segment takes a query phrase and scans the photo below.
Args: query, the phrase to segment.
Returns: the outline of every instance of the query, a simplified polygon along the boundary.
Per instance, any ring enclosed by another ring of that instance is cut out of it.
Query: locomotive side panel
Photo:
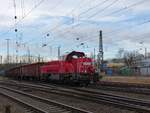
[[[66,77],[71,76],[69,75],[74,73],[74,72],[72,64],[69,63],[64,61],[51,61],[53,62],[49,62],[48,65],[42,66],[41,67],[41,77],[45,79],[57,80],[61,80],[65,78]]]

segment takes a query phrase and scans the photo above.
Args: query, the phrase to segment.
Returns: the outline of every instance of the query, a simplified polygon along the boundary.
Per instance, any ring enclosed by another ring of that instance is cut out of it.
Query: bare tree
[[[129,67],[135,66],[137,58],[138,57],[141,55],[136,51],[124,51],[124,63]]]
[[[123,59],[124,51],[125,51],[124,48],[119,48],[117,55],[116,54],[117,58],[121,59],[122,57]]]

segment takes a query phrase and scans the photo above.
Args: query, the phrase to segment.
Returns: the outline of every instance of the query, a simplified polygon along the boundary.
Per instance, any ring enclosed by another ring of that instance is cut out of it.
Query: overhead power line
[[[82,0],[75,6],[77,7],[74,7],[71,11],[66,14],[66,16],[68,16],[72,14],[76,9],[78,9],[79,6],[80,8],[81,3],[85,1],[86,0]],[[53,31],[62,25],[57,24],[59,25],[57,25],[50,30],[43,33],[41,34],[47,36],[45,35],[49,34],[49,31]],[[33,39],[30,40],[26,42],[27,43],[33,40]]]
[[[118,12],[119,11],[119,12],[123,11],[128,9],[129,8],[134,7],[141,4],[145,2],[146,1],[141,0],[143,1],[137,2],[129,6],[127,6],[127,8],[124,8],[120,9],[120,11],[119,10],[117,11],[115,12],[113,12],[113,14],[118,13]],[[79,26],[80,25],[82,24],[80,23],[75,24],[73,27],[72,25],[72,29]],[[68,31],[63,32],[63,34],[71,32],[71,30],[66,30]],[[101,18],[108,16],[110,15],[105,15],[107,16],[102,16]],[[93,17],[92,15],[91,17]],[[103,9],[103,11],[104,11],[104,10]],[[63,31],[64,31],[64,30],[63,29]]]
[[[103,12],[104,11],[108,8],[110,7],[118,1],[120,0],[116,0],[114,1],[110,4],[106,6],[106,7],[100,10],[99,9],[99,13]],[[82,24],[80,23],[78,23],[73,26],[71,27],[74,28],[78,26]],[[86,18],[88,18],[89,19],[95,16],[96,15],[92,15]],[[67,32],[63,32],[66,33],[70,31],[65,31]],[[80,15],[80,14],[79,13],[79,15]],[[60,27],[59,26],[59,28],[60,28]]]
[[[45,0],[42,0],[34,6],[31,10],[20,19],[17,23],[18,24],[30,14],[34,11],[32,10],[34,10],[42,4]]]
[[[56,8],[66,0],[62,0],[58,2],[54,7],[50,8],[51,11],[55,9]],[[33,40],[32,38],[31,40],[30,40],[24,43],[27,43]],[[48,31],[47,33],[43,33],[49,35]],[[57,25],[56,27],[58,27]]]
[[[15,17],[16,15],[16,0],[13,0],[14,9]]]
[[[102,5],[108,1],[110,0],[106,0],[104,1],[103,1],[99,3],[93,7],[90,8],[85,11],[81,12],[78,16],[80,17],[80,16],[85,14],[90,11],[100,6],[101,5]]]
[[[114,2],[110,4],[104,8],[99,12],[102,12],[106,10],[106,9],[110,7],[118,1],[120,0],[114,0],[116,1],[112,1]],[[51,31],[51,32],[57,29],[57,28],[61,28],[59,27],[63,25],[57,25],[49,31]],[[104,1],[95,6],[95,8],[98,7],[99,4],[99,6],[102,5],[109,0],[106,0]],[[72,27],[76,27],[80,25],[82,23],[79,23],[75,25]],[[70,14],[70,12],[71,14],[73,10],[74,12],[74,8],[72,11],[71,9],[71,13],[70,11],[66,16]],[[46,34],[50,32],[48,32],[43,33]],[[89,17],[87,18],[91,18],[93,17]],[[70,32],[68,31],[64,32],[67,33],[65,32]],[[79,16],[81,14],[80,12]],[[91,9],[93,9],[92,7]],[[90,10],[90,9],[89,8],[89,10]],[[83,15],[83,12],[82,13]],[[64,33],[63,33],[63,34],[64,34]]]
[[[126,8],[122,10],[120,11],[126,10]],[[119,12],[116,12],[113,14],[117,13]],[[131,7],[130,6],[130,8],[131,8]],[[59,24],[59,26],[60,26],[60,25]],[[67,32],[68,32],[68,31],[67,30]]]
[[[118,10],[111,13],[112,14],[114,14],[128,9],[134,7],[143,3],[147,1],[143,1],[143,0],[139,2],[137,2],[128,6],[124,8],[122,8]],[[118,1],[120,0],[116,0],[114,1],[110,4],[98,12],[97,12],[87,18],[89,19],[95,16],[97,15],[95,14],[97,14],[104,11],[105,10],[110,7]],[[80,13],[79,16],[86,12],[87,11],[88,13],[88,10],[92,10],[92,9],[97,7],[98,5],[102,5],[103,4],[109,0],[104,0],[106,1],[101,2],[101,4],[100,3],[94,7],[92,7],[84,12]],[[56,26],[52,29],[50,31],[56,30],[56,29],[61,27],[62,26],[64,25],[58,25]],[[78,26],[82,24],[80,23],[76,24],[75,24],[71,27],[74,28]],[[110,16],[108,15],[104,16],[101,17],[103,17]],[[67,30],[65,33],[68,32]]]
[[[97,35],[90,36],[85,38],[84,40],[80,40],[80,42],[85,43],[93,41],[98,40],[94,38],[91,38],[91,37],[96,37],[97,38]],[[133,27],[139,26],[147,23],[150,23],[150,20],[147,20],[147,21],[141,22],[136,24],[136,25],[128,27],[128,29],[134,28]],[[104,36],[106,37],[107,36],[107,38],[109,33],[105,33]],[[74,45],[71,44],[68,45],[69,47],[73,47]],[[116,30],[117,33],[119,31],[119,29]],[[117,41],[122,41],[122,39],[118,40]],[[114,32],[115,33],[115,32]],[[62,35],[61,35],[62,36]],[[79,35],[78,35],[79,36]],[[115,40],[116,41],[116,40]]]
[[[133,26],[130,26],[126,29],[130,29],[135,27],[140,26],[147,23],[150,23],[150,18],[149,20],[139,23],[137,23],[137,24]],[[109,32],[104,34],[104,36],[108,36],[108,34],[113,33],[115,33],[123,29],[118,29],[113,32]],[[93,41],[95,40],[92,39],[88,40],[87,38],[84,42]],[[120,39],[121,42],[123,40],[121,39]],[[118,41],[119,41],[119,40],[118,40]]]
[[[56,26],[52,29],[49,31],[53,31],[56,30],[56,29],[61,27],[62,26],[64,25],[58,25]],[[105,0],[103,3],[102,1],[100,5],[100,2],[99,4],[95,6],[95,8],[99,6],[104,4],[104,3],[108,1],[109,0]],[[76,27],[80,25],[81,24],[76,24],[76,25],[72,27]],[[79,14],[80,15],[84,14],[83,13],[83,12]],[[94,9],[92,8],[88,10]],[[107,9],[106,7],[103,11],[106,9]],[[117,1],[118,1],[119,0],[117,0]],[[86,9],[86,11],[87,11],[87,10]],[[71,13],[71,12],[70,11],[70,13]]]
[[[88,40],[86,37],[85,41],[83,40],[81,41],[80,39],[80,42],[84,43],[84,44],[90,41],[90,42],[96,40],[90,37],[97,37],[97,35],[95,35],[93,36],[88,37]],[[147,21],[140,23],[139,23],[134,26],[139,25],[145,24],[150,22],[150,20],[147,20]],[[69,49],[70,48],[75,46],[71,44],[68,44]],[[116,41],[122,41],[122,39],[118,40]],[[130,26],[129,28],[131,28]],[[107,33],[106,32],[106,34],[107,34]],[[90,40],[89,41],[89,39],[90,39]]]
[[[0,36],[3,35],[7,34],[9,32],[13,29],[15,28],[15,26],[25,19],[28,15],[32,13],[33,9],[34,10],[42,4],[45,0],[42,0],[36,4],[30,11],[19,20],[14,24],[16,25],[12,25],[9,30],[1,34],[0,35]],[[15,4],[14,6],[16,6]],[[14,0],[14,1],[15,1],[16,0]],[[16,12],[16,11],[15,10],[15,12]]]
[[[93,18],[93,17],[107,9],[113,5],[120,0],[116,0],[114,1],[102,9],[97,11],[97,12],[88,17],[89,18]]]
[[[145,2],[147,1],[145,0],[141,0],[140,2],[136,2],[136,3],[130,5],[120,9],[112,12],[107,15],[104,16],[108,16],[114,14],[115,14],[128,9],[136,6],[144,3]]]
[[[53,10],[63,3],[65,0],[61,0],[57,2],[54,6],[55,7],[51,7],[50,10],[52,11]]]
[[[126,28],[129,29],[136,27],[137,26],[139,26],[150,22],[150,19],[147,20],[143,22],[138,23],[133,26],[131,25]],[[123,29],[119,28],[117,29],[112,31],[105,34],[110,34],[118,32]]]
[[[74,7],[71,11],[66,14],[65,15],[65,16],[69,16],[70,15],[80,6],[83,1],[84,1],[86,0],[81,0],[77,5],[77,7]],[[59,27],[63,25],[59,25],[59,24],[55,26],[51,29],[52,30],[47,31],[44,33],[41,34],[46,34],[50,32],[48,31],[53,31],[57,29],[57,28],[61,28]]]
[[[110,4],[106,7],[99,12],[101,12],[105,11],[105,10],[114,4],[118,1],[120,0],[114,0],[116,1],[112,1],[114,2]],[[59,27],[63,25],[59,25],[54,28],[50,30],[52,31],[58,29],[56,28],[61,28]],[[78,23],[73,26],[71,27],[76,27],[82,24],[80,23]],[[70,30],[65,32],[62,34],[70,32]],[[92,16],[90,17],[88,17],[88,19],[92,18]],[[80,15],[80,14],[79,13],[79,15]]]

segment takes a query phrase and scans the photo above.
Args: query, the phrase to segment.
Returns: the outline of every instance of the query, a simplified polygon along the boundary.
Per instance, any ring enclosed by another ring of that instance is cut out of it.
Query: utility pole
[[[39,53],[38,58],[38,62],[41,62],[41,58]]]
[[[0,64],[4,63],[2,62],[3,60],[2,59],[2,54],[0,57]]]
[[[95,47],[94,49],[94,63],[95,61]]]
[[[31,58],[30,60],[31,55],[30,57],[30,52],[29,45],[27,49],[28,55],[28,62],[30,65],[31,62]]]
[[[145,59],[147,59],[147,48],[145,46]]]
[[[144,41],[140,41],[142,42],[138,43],[142,45],[141,49],[142,48],[144,47],[144,52],[145,56],[144,54],[145,58],[144,56],[145,60],[147,57],[147,49],[144,45]]]
[[[52,46],[49,46],[50,58],[52,61]]]
[[[58,46],[58,61],[60,58],[60,48],[62,47]]]
[[[10,39],[6,39],[7,43],[7,62],[9,65],[9,43]]]
[[[94,49],[94,53],[93,57],[94,61],[94,66],[96,62],[95,61],[96,57],[95,59],[95,47]]]
[[[99,47],[98,60],[98,71],[100,74],[100,69],[102,69],[103,59],[103,42],[102,35],[102,31],[100,29],[99,40]]]

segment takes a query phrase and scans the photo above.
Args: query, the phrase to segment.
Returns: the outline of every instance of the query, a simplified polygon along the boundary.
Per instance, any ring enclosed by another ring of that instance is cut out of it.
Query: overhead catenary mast
[[[99,40],[99,47],[98,60],[98,72],[100,73],[101,68],[102,70],[103,58],[103,53],[104,55],[103,50],[103,42],[102,35],[102,31],[100,29]]]

